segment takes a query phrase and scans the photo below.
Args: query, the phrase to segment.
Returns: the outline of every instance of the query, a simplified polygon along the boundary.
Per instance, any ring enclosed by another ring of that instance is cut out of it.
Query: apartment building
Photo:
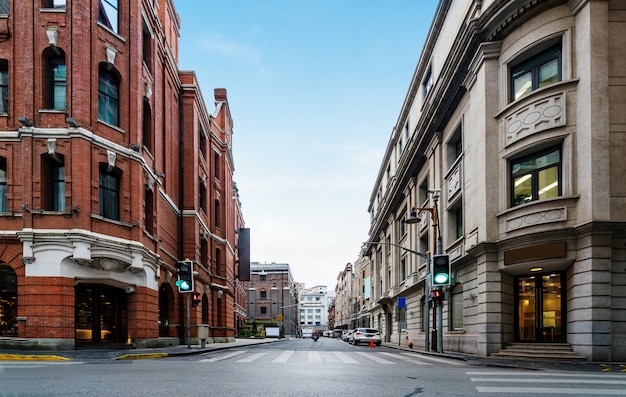
[[[443,350],[487,356],[505,351],[514,342],[544,346],[555,343],[569,347],[578,355],[590,361],[626,360],[626,231],[624,150],[626,143],[625,85],[626,57],[621,38],[626,32],[626,7],[618,1],[557,0],[459,1],[441,0],[397,119],[370,199],[371,229],[365,256],[372,262],[372,325],[384,330],[385,338],[423,348],[429,333],[442,335]],[[453,282],[445,289],[441,318],[433,306],[427,281],[427,252],[450,255]],[[422,218],[418,224],[406,224],[413,209]],[[399,318],[399,302],[406,303],[404,318]]]
[[[237,319],[245,315],[244,291],[237,278],[237,230],[244,227],[238,194],[233,183],[232,122],[226,89],[215,89],[211,105],[206,104],[194,72],[178,71],[179,18],[171,0],[101,1],[49,0],[23,1],[0,0],[0,215],[0,332],[2,347],[70,349],[83,345],[110,344],[149,346],[185,342],[188,326],[193,338],[202,324],[214,341],[234,339]],[[186,320],[187,293],[179,293],[175,284],[177,279],[176,262],[191,259],[195,276],[192,292],[200,301],[190,309],[190,321]]]

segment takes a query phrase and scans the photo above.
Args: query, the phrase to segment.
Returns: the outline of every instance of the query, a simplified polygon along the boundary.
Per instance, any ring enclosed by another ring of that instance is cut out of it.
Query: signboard
[[[398,297],[397,300],[397,307],[400,308],[406,308],[406,298],[404,297]]]
[[[278,314],[277,316],[277,320],[280,321],[284,320],[283,319],[283,315],[282,314]]]

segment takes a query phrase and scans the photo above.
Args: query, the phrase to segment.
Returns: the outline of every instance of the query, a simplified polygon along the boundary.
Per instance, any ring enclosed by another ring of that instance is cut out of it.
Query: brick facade
[[[131,343],[141,347],[172,343],[172,337],[186,343],[186,296],[177,292],[175,262],[187,258],[194,262],[195,292],[202,297],[202,304],[191,308],[192,337],[197,335],[196,324],[208,324],[211,339],[232,340],[246,315],[242,288],[237,278],[236,229],[244,227],[243,216],[233,182],[232,121],[225,88],[214,90],[214,113],[208,111],[194,73],[177,70],[177,59],[180,21],[171,1],[143,1],[119,2],[119,27],[108,27],[106,21],[98,21],[98,2],[67,1],[66,8],[41,8],[41,2],[9,2],[9,15],[0,15],[0,21],[9,28],[0,37],[0,59],[8,77],[8,110],[0,115],[0,158],[6,169],[6,210],[0,214],[0,271],[17,279],[14,297],[8,297],[18,305],[16,318],[0,318],[10,324],[0,329],[4,343],[19,346],[39,345],[54,349],[73,348],[78,343]],[[50,57],[63,57],[65,64],[65,107],[60,109],[48,109],[51,92]],[[115,107],[102,105],[103,92],[112,95],[101,76],[113,76],[118,101],[117,121],[104,120],[101,112]],[[101,174],[113,175],[118,183],[116,217],[102,211],[108,204],[101,181]],[[54,193],[60,181],[51,179],[49,167],[63,167],[62,193]]]

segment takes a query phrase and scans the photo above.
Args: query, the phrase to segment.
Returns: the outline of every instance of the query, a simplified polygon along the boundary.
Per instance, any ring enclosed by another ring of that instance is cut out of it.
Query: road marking
[[[384,352],[379,353],[387,356],[392,357],[408,362],[419,365],[433,365],[433,363],[419,360],[412,357],[406,357],[402,355],[396,354],[398,353]]]
[[[322,360],[320,355],[318,351],[309,351],[308,354],[308,363],[322,363]]]
[[[272,361],[272,362],[279,363],[286,363],[291,357],[294,353],[294,351],[290,350],[289,351],[285,351],[280,354],[281,355]]]
[[[238,362],[252,362],[262,357],[268,353],[266,352],[260,352],[262,353],[257,353],[250,356],[237,361]]]
[[[578,379],[558,379],[559,374],[553,374],[553,377],[548,379],[544,378],[543,379],[533,378],[505,378],[501,377],[495,378],[471,378],[471,382],[507,382],[530,383],[548,383],[555,384],[559,383],[578,384],[596,384],[619,385],[626,385],[626,380],[616,380],[584,379],[576,378]]]
[[[624,396],[624,390],[610,389],[591,389],[569,388],[545,388],[523,387],[477,387],[477,390],[482,393],[497,393],[501,394],[506,393],[518,393],[527,395],[530,394],[560,394],[589,395],[601,395],[606,396],[611,395]]]
[[[231,358],[236,356],[247,352],[247,350],[242,350],[244,351],[236,351],[225,354],[207,359],[204,359],[198,361],[200,362],[215,362]]]
[[[358,364],[358,361],[353,359],[343,352],[336,351],[332,353],[344,363],[347,364]]]
[[[442,359],[434,357],[427,355],[419,355],[421,361],[421,359],[438,363],[446,364],[456,366],[467,366],[468,364],[463,361],[461,361],[454,359]],[[404,355],[412,357],[415,357],[414,353],[401,353]]]
[[[376,354],[372,353],[357,352],[357,354],[358,354],[369,359],[381,364],[388,365],[395,365],[395,363],[384,359],[377,356]]]

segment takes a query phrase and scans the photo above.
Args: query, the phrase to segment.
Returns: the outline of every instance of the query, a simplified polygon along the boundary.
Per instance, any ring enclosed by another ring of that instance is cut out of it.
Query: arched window
[[[98,118],[104,122],[115,126],[119,126],[119,78],[111,71],[107,69],[105,65],[101,65],[99,70],[98,83]]]
[[[7,212],[7,167],[6,158],[0,157],[0,212]]]
[[[6,60],[0,58],[0,113],[8,113],[8,91],[9,83],[8,64]]]
[[[65,211],[65,172],[64,155],[56,153],[54,155],[46,154],[42,155],[42,173],[41,177],[42,185],[42,209],[49,211]]]
[[[14,270],[9,265],[0,265],[0,336],[17,336],[17,276]]]
[[[120,190],[121,172],[117,168],[110,169],[107,163],[100,163],[99,182],[99,215],[114,220],[120,220]]]
[[[46,80],[45,85],[47,88],[45,105],[47,109],[62,110],[66,110],[66,65],[64,53],[56,49],[57,53],[48,48],[48,51],[46,61],[46,72],[45,76]]]

